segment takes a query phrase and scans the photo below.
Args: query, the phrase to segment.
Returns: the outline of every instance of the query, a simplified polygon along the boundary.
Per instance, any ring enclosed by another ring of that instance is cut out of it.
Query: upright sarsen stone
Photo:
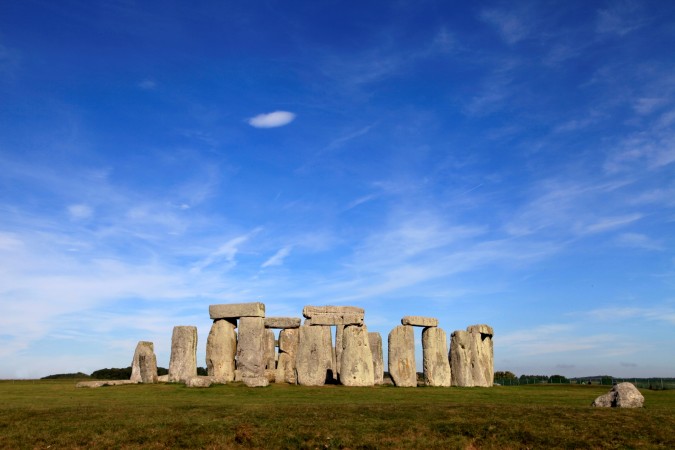
[[[373,366],[373,360],[370,348],[367,329],[365,326],[346,326],[343,331],[342,344],[340,382],[346,386],[372,386],[374,383]]]
[[[471,366],[472,354],[472,341],[470,333],[462,330],[457,330],[452,333],[451,338],[450,353],[449,355],[451,367],[451,384],[455,386],[466,387],[470,387],[474,386]]]
[[[242,317],[239,321],[239,332],[237,348],[237,368],[242,378],[253,378],[265,376],[265,334],[264,319],[261,317]],[[250,383],[255,385],[255,382]]]
[[[173,330],[171,352],[169,370],[169,382],[186,382],[189,378],[197,376],[196,352],[197,344],[197,327],[193,326],[175,326]]]
[[[265,351],[264,358],[265,364],[265,368],[269,370],[276,370],[276,363],[275,338],[274,333],[271,329],[266,329],[264,337]]]
[[[218,381],[226,383],[234,381],[235,367],[235,360],[237,345],[237,338],[235,329],[235,325],[227,320],[223,319],[214,321],[207,340],[206,353],[206,360],[208,375]]]
[[[309,386],[321,386],[325,384],[327,372],[329,366],[327,362],[332,360],[332,349],[326,346],[326,341],[324,338],[324,327],[320,326],[314,326],[304,325],[299,328],[299,336],[298,351],[296,359],[297,375],[297,382],[302,385]]]
[[[279,353],[275,378],[276,383],[283,382],[293,384],[297,384],[296,367],[296,358],[299,340],[299,329],[282,329],[279,334]]]
[[[130,380],[139,383],[156,383],[158,378],[157,369],[156,356],[154,352],[154,345],[152,342],[144,341],[139,341],[135,351],[132,363],[132,371]]]
[[[384,368],[383,353],[382,338],[379,332],[369,332],[368,335],[369,342],[373,363],[374,384],[377,385],[383,384],[384,380]]]
[[[427,386],[438,386],[447,387],[451,385],[451,370],[448,357],[447,340],[447,335],[442,329],[435,327],[424,328],[422,335],[423,359],[423,369],[425,381]]]
[[[390,333],[388,337],[388,365],[390,374],[395,385],[399,387],[417,387],[417,381],[414,348],[414,338],[413,327],[408,325],[402,325],[394,328]]]
[[[471,343],[471,371],[474,386],[487,387],[493,386],[494,369],[493,342],[492,338],[494,333],[492,327],[484,324],[467,327],[467,331],[470,335]]]

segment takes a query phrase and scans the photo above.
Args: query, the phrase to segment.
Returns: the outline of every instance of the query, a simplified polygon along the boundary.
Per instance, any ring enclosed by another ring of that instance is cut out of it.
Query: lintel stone
[[[438,319],[429,317],[417,316],[406,316],[401,319],[401,325],[406,325],[422,327],[438,327]]]
[[[299,328],[301,324],[301,318],[283,317],[267,317],[264,322],[265,328],[280,329],[288,329]]]
[[[265,317],[265,304],[258,302],[252,302],[250,303],[228,304],[217,304],[209,306],[209,310],[210,318],[214,320],[217,319],[227,319],[243,317]]]

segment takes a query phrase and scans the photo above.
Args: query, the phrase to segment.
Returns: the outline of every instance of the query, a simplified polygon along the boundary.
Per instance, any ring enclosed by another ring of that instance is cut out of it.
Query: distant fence
[[[514,386],[540,384],[580,384],[603,385],[610,386],[617,383],[626,382],[630,382],[639,388],[656,390],[675,389],[675,379],[671,378],[625,378],[603,377],[596,377],[568,379],[552,377],[548,379],[542,378],[515,378],[495,379],[495,384],[503,386]]]

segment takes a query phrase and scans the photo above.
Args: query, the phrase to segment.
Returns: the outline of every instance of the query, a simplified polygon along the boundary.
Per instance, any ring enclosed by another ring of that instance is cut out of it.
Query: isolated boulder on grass
[[[609,392],[596,398],[592,404],[592,406],[599,407],[611,407],[634,408],[638,408],[643,407],[644,402],[644,398],[637,388],[632,383],[626,382],[615,384]]]

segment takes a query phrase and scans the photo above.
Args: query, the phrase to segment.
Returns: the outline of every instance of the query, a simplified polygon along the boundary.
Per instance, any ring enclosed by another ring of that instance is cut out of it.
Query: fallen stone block
[[[269,385],[268,377],[264,376],[258,376],[256,377],[243,377],[242,380],[247,387],[265,387]]]
[[[196,376],[188,378],[185,382],[186,387],[197,388],[207,388],[212,385],[214,381],[212,377],[204,376]]]
[[[281,329],[294,329],[299,328],[301,324],[301,318],[283,317],[266,317],[264,323],[266,328]]]
[[[228,319],[244,317],[265,317],[265,304],[258,302],[253,302],[251,303],[227,304],[217,304],[209,306],[210,319]]]
[[[406,316],[401,319],[402,325],[406,325],[422,327],[438,327],[438,319],[429,317],[417,316]]]
[[[114,386],[132,384],[137,384],[139,383],[134,381],[128,380],[99,380],[97,381],[86,381],[78,382],[76,385],[77,388],[96,388],[106,386]]]
[[[613,386],[611,390],[607,393],[598,397],[593,401],[592,406],[597,407],[639,408],[643,407],[644,403],[644,397],[632,383],[624,382]]]

